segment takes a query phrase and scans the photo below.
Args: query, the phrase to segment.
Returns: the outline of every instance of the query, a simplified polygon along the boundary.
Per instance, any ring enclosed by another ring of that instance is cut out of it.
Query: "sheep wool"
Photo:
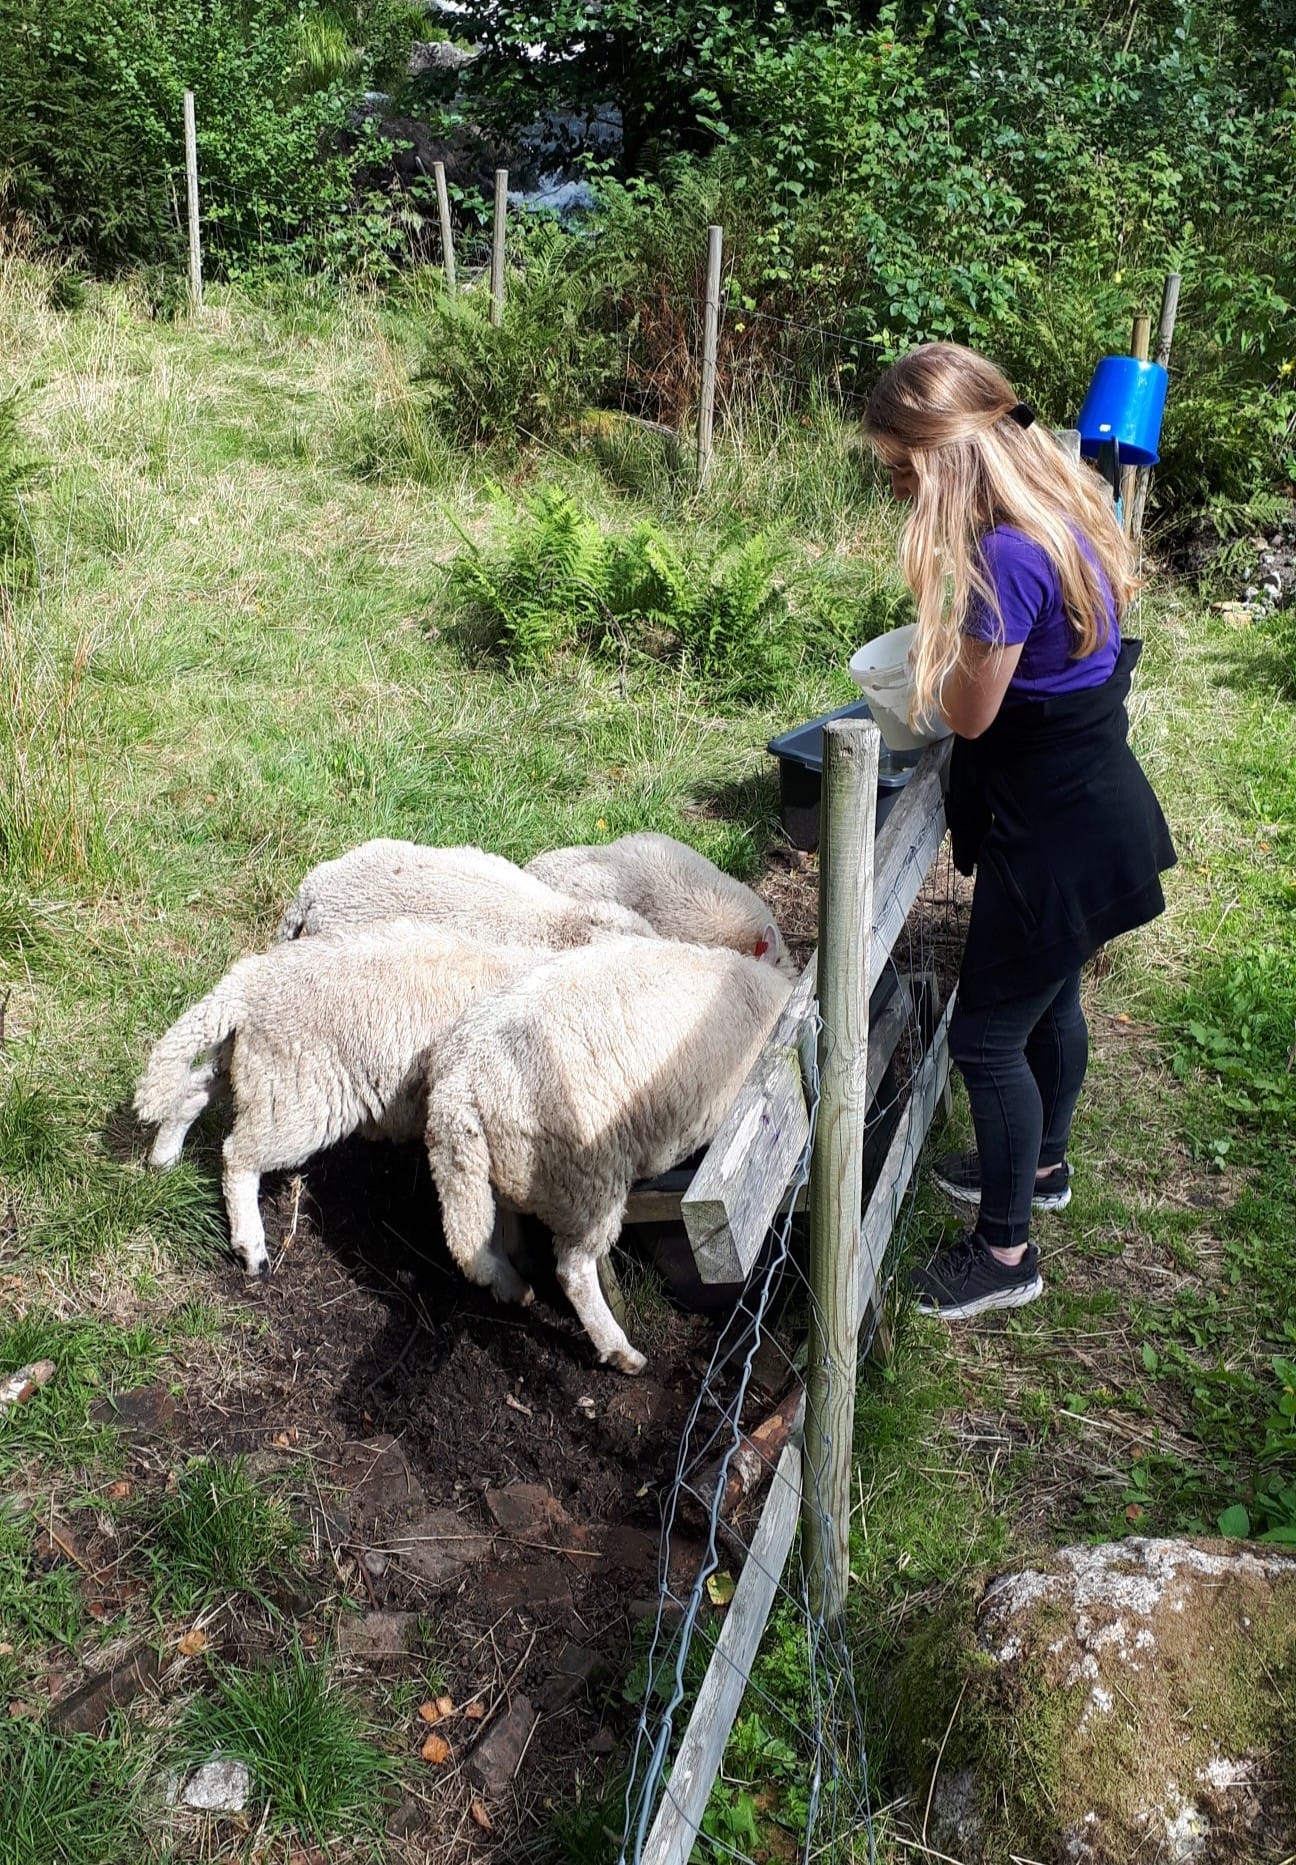
[[[149,1159],[162,1170],[177,1162],[189,1128],[216,1094],[227,1087],[233,1099],[233,1122],[223,1149],[223,1187],[234,1250],[250,1275],[266,1274],[269,1266],[258,1200],[260,1175],[269,1170],[290,1168],[354,1133],[397,1140],[418,1137],[423,1127],[428,1064],[444,1031],[481,995],[509,983],[545,955],[533,949],[489,946],[433,927],[401,922],[343,940],[312,939],[239,960],[208,996],[184,1014],[156,1044],[134,1095],[137,1115],[159,1127]]]
[[[763,957],[772,943],[774,961],[795,976],[795,963],[785,955],[781,934],[765,901],[689,845],[661,833],[640,831],[607,843],[557,849],[534,857],[525,870],[567,894],[586,900],[614,901],[644,917],[663,938],[729,948],[750,956]]]
[[[283,943],[306,935],[343,933],[388,920],[407,917],[489,941],[525,944],[559,950],[625,934],[651,935],[653,927],[636,913],[609,899],[575,899],[497,855],[470,846],[441,848],[379,837],[316,867],[307,874],[280,922],[276,938]]]
[[[597,1278],[597,1263],[619,1234],[631,1185],[681,1161],[713,1138],[790,993],[790,981],[773,965],[721,949],[629,938],[612,949],[592,947],[550,959],[467,1012],[436,1053],[431,1068],[426,1135],[448,1246],[468,1278],[506,1299],[528,1301],[531,1293],[499,1246],[494,1200],[539,1217],[553,1232],[558,1278],[602,1360],[634,1374],[646,1365],[606,1306]]]

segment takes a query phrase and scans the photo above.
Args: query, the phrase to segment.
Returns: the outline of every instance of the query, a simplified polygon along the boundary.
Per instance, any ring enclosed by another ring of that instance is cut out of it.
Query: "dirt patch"
[[[409,1859],[518,1858],[523,1837],[590,1779],[592,1759],[623,1753],[638,1711],[609,1683],[629,1670],[637,1625],[656,1609],[662,1495],[674,1476],[682,1427],[713,1346],[714,1323],[657,1302],[638,1332],[651,1364],[638,1381],[597,1366],[585,1334],[557,1291],[547,1239],[538,1226],[528,1232],[537,1305],[516,1315],[464,1282],[441,1246],[435,1196],[421,1150],[355,1142],[315,1161],[307,1175],[267,1182],[267,1237],[284,1240],[268,1282],[248,1284],[232,1264],[213,1271],[222,1293],[251,1319],[233,1366],[212,1343],[164,1422],[168,1454],[244,1455],[294,1488],[316,1552],[303,1588],[287,1585],[278,1603],[316,1638],[334,1641],[356,1687],[387,1722],[403,1686],[403,1738],[415,1757],[430,1733],[416,1711],[439,1678],[456,1711],[437,1727],[448,1752],[419,1775],[419,1793],[398,1811],[395,1855]],[[218,1647],[244,1663],[265,1662],[275,1639],[255,1615],[224,1627]],[[123,1402],[138,1470],[155,1465],[159,1425],[150,1397]],[[671,1557],[690,1578],[700,1550],[676,1533]],[[486,1803],[490,1833],[470,1810],[473,1799]]]

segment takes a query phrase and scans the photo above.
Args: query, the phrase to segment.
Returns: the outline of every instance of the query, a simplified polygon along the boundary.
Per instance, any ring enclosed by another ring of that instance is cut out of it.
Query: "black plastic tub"
[[[823,726],[836,719],[868,719],[872,716],[867,702],[862,700],[812,720],[769,741],[766,749],[780,761],[780,812],[784,829],[793,846],[807,852],[818,845],[823,755]],[[891,752],[883,742],[879,765],[876,826],[879,830],[921,754],[921,748],[908,752]]]

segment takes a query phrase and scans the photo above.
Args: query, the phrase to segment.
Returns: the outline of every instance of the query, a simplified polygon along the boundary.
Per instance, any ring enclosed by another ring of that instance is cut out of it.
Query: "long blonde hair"
[[[971,602],[979,598],[1002,630],[1002,614],[982,558],[981,540],[995,525],[1010,525],[1042,548],[1056,567],[1078,659],[1093,653],[1107,635],[1106,608],[1101,580],[1076,539],[1082,534],[1107,580],[1118,617],[1138,586],[1132,556],[1106,487],[1091,470],[1070,459],[1045,428],[1013,418],[1019,400],[1001,372],[979,354],[956,344],[930,342],[901,356],[874,387],[862,421],[867,437],[885,464],[913,472],[917,488],[901,540],[901,568],[917,602],[918,630],[914,663],[914,715],[936,706],[941,684],[960,659],[963,623]]]

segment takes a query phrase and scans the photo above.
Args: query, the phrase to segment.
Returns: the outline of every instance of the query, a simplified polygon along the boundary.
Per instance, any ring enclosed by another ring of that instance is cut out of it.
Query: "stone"
[[[1284,1798],[1275,1757],[1296,1683],[1296,1559],[1271,1547],[1232,1542],[1139,1539],[1061,1549],[1045,1561],[999,1576],[985,1589],[973,1625],[916,1643],[898,1666],[894,1687],[897,1706],[927,1705],[910,1735],[913,1779],[926,1790],[944,1737],[926,1836],[933,1847],[972,1865],[990,1865],[1012,1855],[1090,1865],[1126,1865],[1137,1857],[1172,1865],[1232,1865],[1240,1859],[1287,1855],[1296,1840],[1296,1810]],[[921,1665],[928,1664],[942,1688],[924,1687]]]
[[[104,1728],[112,1711],[124,1707],[153,1686],[159,1674],[159,1661],[156,1651],[141,1644],[108,1671],[91,1676],[54,1703],[49,1712],[49,1725],[66,1733],[97,1734]]]
[[[362,1523],[370,1523],[378,1516],[397,1512],[407,1514],[425,1507],[425,1494],[398,1441],[389,1435],[381,1434],[369,1440],[348,1441],[339,1446],[336,1465],[328,1485],[348,1492],[347,1514],[353,1531]]]
[[[496,1568],[483,1574],[478,1591],[479,1602],[488,1612],[495,1614],[511,1610],[534,1611],[541,1609],[570,1611],[573,1605],[568,1574],[557,1562],[539,1562],[530,1564]]]
[[[539,1694],[539,1706],[542,1712],[552,1714],[568,1707],[585,1694],[597,1677],[609,1669],[608,1659],[600,1653],[568,1640],[559,1657],[557,1668],[545,1682]]]
[[[162,1386],[140,1388],[99,1399],[91,1406],[91,1418],[94,1424],[112,1426],[134,1450],[142,1450],[167,1438],[176,1429],[176,1405],[173,1396]]]
[[[404,1572],[421,1580],[430,1587],[438,1587],[457,1580],[463,1569],[486,1558],[491,1548],[491,1537],[472,1528],[468,1520],[451,1509],[434,1509],[423,1514],[407,1527],[390,1536],[385,1544],[386,1552],[399,1563]]]
[[[536,1722],[538,1714],[527,1697],[518,1694],[504,1713],[489,1727],[467,1760],[466,1771],[470,1779],[487,1796],[503,1793],[516,1776]]]
[[[338,1649],[343,1655],[369,1663],[382,1663],[403,1658],[409,1650],[416,1635],[418,1615],[410,1612],[372,1611],[363,1615],[346,1617],[340,1623],[338,1631]]]
[[[544,1485],[516,1483],[503,1488],[487,1490],[483,1498],[486,1508],[501,1531],[516,1539],[551,1543],[560,1538],[560,1545],[572,1545],[570,1539],[575,1525],[562,1505]]]
[[[182,1798],[185,1805],[200,1810],[217,1813],[234,1813],[244,1810],[250,1791],[250,1775],[246,1765],[238,1761],[211,1760],[196,1769],[185,1785]]]

